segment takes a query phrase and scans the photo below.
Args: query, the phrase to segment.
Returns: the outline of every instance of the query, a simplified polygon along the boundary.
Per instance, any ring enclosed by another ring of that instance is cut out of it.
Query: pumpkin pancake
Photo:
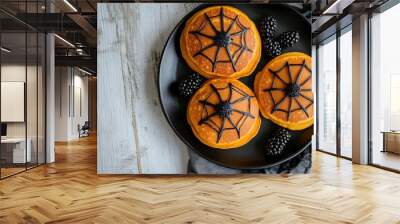
[[[259,115],[259,109],[257,101],[252,91],[246,85],[235,79],[214,79],[206,82],[195,93],[192,97],[188,105],[187,112],[187,118],[188,122],[191,127],[194,134],[202,143],[214,148],[225,149],[239,147],[247,143],[258,133],[261,123],[261,119]]]
[[[260,107],[261,112],[264,117],[281,126],[293,130],[302,130],[312,125],[314,120],[314,113],[313,108],[314,104],[312,88],[311,57],[305,54],[297,52],[283,54],[275,58],[268,63],[256,76],[254,88]]]
[[[212,6],[199,11],[192,16],[186,23],[180,38],[180,46],[183,58],[192,69],[207,78],[238,78],[250,75],[256,67],[261,55],[261,38],[255,25],[248,16],[236,8],[228,6]]]

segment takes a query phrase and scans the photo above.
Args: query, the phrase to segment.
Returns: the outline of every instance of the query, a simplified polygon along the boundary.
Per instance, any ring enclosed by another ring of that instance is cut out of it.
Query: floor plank
[[[316,151],[313,155],[313,168],[311,174],[286,176],[282,175],[201,176],[162,176],[96,175],[96,138],[90,137],[74,142],[57,144],[55,164],[43,166],[0,181],[0,223],[386,223],[400,223],[400,175],[368,166],[352,165],[350,161],[336,158]]]

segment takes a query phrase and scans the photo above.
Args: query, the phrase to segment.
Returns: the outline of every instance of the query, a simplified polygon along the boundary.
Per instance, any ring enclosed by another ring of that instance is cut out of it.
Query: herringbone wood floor
[[[352,165],[349,161],[340,159],[321,153],[314,153],[312,174],[288,176],[254,175],[232,176],[194,176],[190,177],[172,176],[97,176],[96,171],[96,138],[87,138],[80,141],[57,145],[57,163],[40,167],[7,179],[0,181],[0,223],[158,223],[307,223],[370,223],[377,224],[400,223],[400,175],[366,166]]]

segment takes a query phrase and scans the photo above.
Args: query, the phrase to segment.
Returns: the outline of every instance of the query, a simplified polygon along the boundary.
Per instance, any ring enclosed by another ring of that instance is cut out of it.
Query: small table
[[[382,152],[389,152],[393,153],[400,154],[400,131],[384,131],[380,133],[384,134],[383,135],[383,148]]]
[[[25,142],[25,138],[7,138],[5,139],[1,139],[2,151],[2,156],[6,161],[8,163],[18,164],[22,163],[31,162],[31,139],[27,138]],[[26,153],[25,150],[25,145],[27,141]]]

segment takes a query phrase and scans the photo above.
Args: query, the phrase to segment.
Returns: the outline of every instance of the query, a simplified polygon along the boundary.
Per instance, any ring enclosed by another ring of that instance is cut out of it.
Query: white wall
[[[25,63],[24,65],[16,64],[10,64],[6,65],[2,65],[1,68],[1,81],[7,82],[8,81],[18,81],[25,82],[26,70]],[[18,137],[24,138],[25,136],[25,122],[10,122],[12,123],[7,123],[7,137],[15,137],[20,138]],[[28,67],[28,74],[30,74],[29,70],[32,70],[32,67]],[[1,110],[5,110],[7,108],[1,108]]]
[[[79,72],[77,75],[76,72],[78,70],[75,70],[74,81],[73,86],[74,84],[74,97],[73,95],[74,102],[75,107],[74,105],[75,114],[73,110],[71,125],[71,135],[74,139],[79,137],[79,133],[77,128],[78,124],[83,125],[85,121],[88,121],[88,77],[86,76],[82,76],[83,73]],[[77,97],[79,97],[80,94],[80,99]],[[77,101],[81,101],[80,103]]]
[[[83,125],[84,122],[88,120],[88,77],[82,75],[85,75],[75,68],[69,67],[56,67],[55,96],[55,141],[67,141],[79,138],[78,128],[78,124]],[[80,109],[80,104],[81,106],[81,112]]]
[[[24,63],[23,65],[17,64],[6,64],[1,66],[1,82],[10,82],[14,81],[21,82],[26,82],[25,77],[26,79],[26,73],[29,83],[29,87],[36,86],[36,66],[29,66],[29,64],[26,68]],[[36,87],[34,88],[27,88],[27,106],[29,110],[27,114],[28,126],[28,137],[30,137],[29,134],[33,132],[36,128],[36,123],[37,117],[36,113],[32,113],[32,111],[36,111],[37,104],[36,100]],[[25,122],[7,122],[7,133],[8,137],[25,137]],[[30,127],[33,127],[32,131],[30,131]],[[7,108],[2,108],[3,111]],[[36,130],[35,132],[36,137]]]
[[[69,133],[68,127],[69,109],[69,94],[70,76],[68,72],[69,71],[67,67],[56,67],[55,70],[55,141],[68,141],[68,131]]]
[[[23,122],[7,122],[7,137],[12,138],[25,138],[26,135],[28,139],[30,139],[32,154],[33,161],[36,162],[36,158],[39,158],[40,163],[44,163],[44,144],[45,146],[44,137],[45,133],[44,128],[45,123],[44,118],[44,84],[42,68],[41,66],[38,67],[30,65],[26,66],[20,63],[10,63],[1,65],[1,82],[24,82],[26,85],[26,105],[22,109],[25,114],[26,111],[26,120]],[[1,108],[1,110],[6,110],[10,108]],[[39,156],[35,155],[39,149]],[[7,97],[6,95],[1,97]]]
[[[35,76],[36,74],[36,69],[31,66],[25,67],[25,64],[22,65],[18,64],[7,64],[1,66],[1,81],[4,82],[22,82],[26,83],[25,77],[26,75],[26,69],[28,70],[28,74],[32,74],[32,70],[35,69]],[[8,133],[7,133],[9,137],[24,137],[25,135],[25,127],[24,122],[10,122],[12,123],[7,123],[8,127],[7,128]],[[8,108],[1,108],[1,110],[5,110]],[[3,96],[1,97],[5,97],[7,96]]]

